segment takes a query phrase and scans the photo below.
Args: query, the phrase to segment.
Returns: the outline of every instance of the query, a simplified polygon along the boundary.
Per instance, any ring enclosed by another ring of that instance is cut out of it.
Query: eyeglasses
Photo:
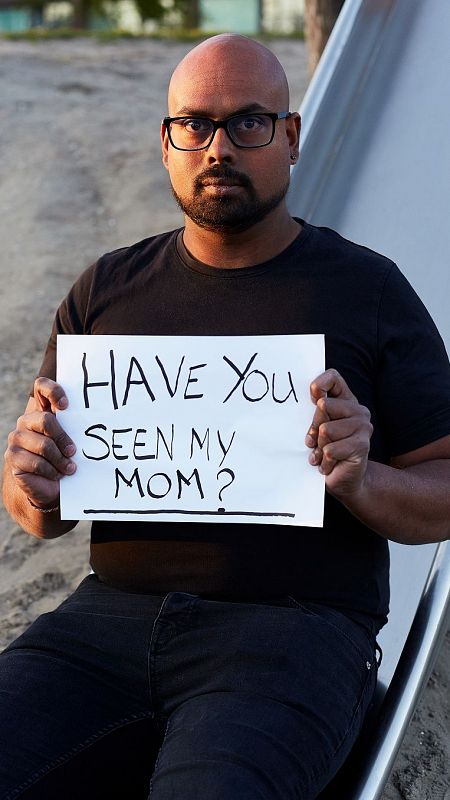
[[[241,148],[257,148],[269,145],[273,139],[277,120],[291,117],[293,112],[280,112],[278,113],[255,113],[234,115],[222,120],[215,120],[205,117],[188,116],[172,117],[165,117],[162,122],[166,127],[170,143],[176,150],[191,151],[207,149],[213,140],[216,132],[219,128],[223,128],[234,145]]]

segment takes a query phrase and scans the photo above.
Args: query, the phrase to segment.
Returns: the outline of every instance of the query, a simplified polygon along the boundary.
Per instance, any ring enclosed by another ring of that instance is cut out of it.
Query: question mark
[[[219,492],[219,501],[222,501],[222,494],[224,490],[232,484],[235,479],[235,475],[234,471],[228,468],[222,468],[217,474],[216,478],[218,479],[221,473],[228,473],[231,479],[226,483],[222,486]],[[225,513],[225,508],[219,508],[218,511],[220,513]]]

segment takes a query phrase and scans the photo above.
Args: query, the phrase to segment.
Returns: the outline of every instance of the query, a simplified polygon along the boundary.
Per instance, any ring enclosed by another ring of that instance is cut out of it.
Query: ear
[[[301,126],[301,120],[300,116],[297,112],[293,112],[291,117],[286,120],[286,133],[288,138],[290,154],[295,157],[294,161],[298,157]]]
[[[162,162],[166,169],[168,169],[168,158],[169,140],[168,136],[167,129],[163,121],[162,120],[161,125],[160,133],[162,152]]]

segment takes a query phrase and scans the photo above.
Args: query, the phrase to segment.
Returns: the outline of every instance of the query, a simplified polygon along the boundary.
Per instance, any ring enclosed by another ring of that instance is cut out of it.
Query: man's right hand
[[[62,477],[75,473],[76,465],[71,459],[76,450],[75,445],[65,432],[57,420],[55,414],[57,410],[64,410],[68,404],[67,398],[61,386],[48,378],[38,378],[34,385],[34,396],[29,400],[25,412],[17,421],[16,429],[9,435],[5,459],[6,465],[15,484],[25,495],[32,504],[44,510],[52,508],[59,502],[59,483]]]

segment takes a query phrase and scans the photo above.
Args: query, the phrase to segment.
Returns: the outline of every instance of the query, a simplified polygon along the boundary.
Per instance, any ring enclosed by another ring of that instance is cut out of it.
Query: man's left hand
[[[363,487],[366,473],[370,441],[373,430],[368,409],[360,404],[340,374],[335,369],[328,369],[314,380],[310,385],[311,398],[316,407],[311,426],[305,438],[306,445],[312,449],[309,459],[310,463],[318,468],[325,475],[327,490],[336,497],[343,500],[360,491]]]

